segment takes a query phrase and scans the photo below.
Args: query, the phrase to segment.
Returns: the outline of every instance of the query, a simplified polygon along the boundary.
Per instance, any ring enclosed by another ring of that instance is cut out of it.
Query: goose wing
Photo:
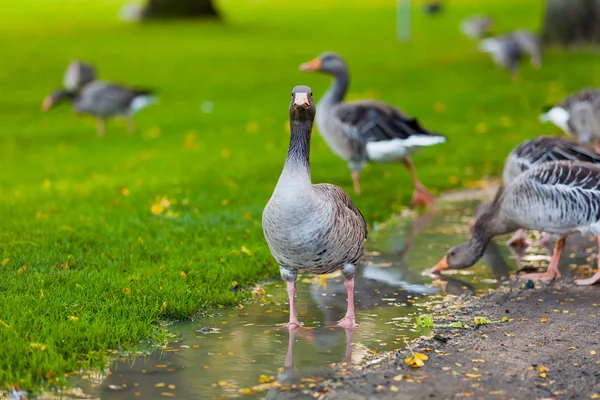
[[[132,89],[119,85],[100,82],[94,82],[85,86],[81,92],[81,100],[84,107],[100,115],[109,115],[126,112],[135,98],[148,93],[144,91]]]
[[[366,240],[368,236],[367,224],[361,211],[355,206],[350,197],[343,189],[331,184],[316,184],[312,186],[318,195],[330,201],[334,205],[336,214],[336,221],[349,225],[346,228],[353,231],[358,229],[363,239]]]

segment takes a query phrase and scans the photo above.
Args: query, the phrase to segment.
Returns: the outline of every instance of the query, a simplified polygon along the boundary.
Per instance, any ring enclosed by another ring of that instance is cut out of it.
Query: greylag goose
[[[428,205],[434,203],[434,197],[424,186],[417,177],[410,155],[419,148],[445,142],[446,137],[423,129],[416,119],[408,117],[395,107],[379,102],[367,100],[347,103],[343,101],[349,85],[349,75],[346,63],[339,55],[332,53],[326,53],[300,66],[302,71],[317,71],[334,76],[333,84],[318,103],[317,108],[316,124],[327,143],[334,153],[347,161],[351,171],[356,194],[360,194],[360,184],[359,177],[360,171],[369,161],[378,162],[403,162],[410,172],[415,186],[415,191],[412,201],[412,205]]]
[[[456,269],[465,268],[473,265],[481,258],[488,243],[495,236],[521,229],[530,229],[559,235],[547,272],[519,275],[524,279],[552,280],[560,276],[558,265],[564,246],[566,236],[578,232],[585,235],[596,235],[600,246],[600,166],[584,162],[560,161],[541,164],[521,174],[498,193],[492,206],[478,218],[472,231],[471,241],[450,249],[439,263],[430,271],[436,273],[449,268]],[[600,270],[592,278],[575,280],[576,285],[592,285],[600,280]]]
[[[316,274],[327,274],[340,269],[345,279],[344,284],[348,297],[347,314],[337,325],[347,328],[355,326],[354,303],[354,277],[357,263],[362,255],[367,234],[366,223],[360,211],[352,202],[348,194],[338,187],[330,184],[312,184],[310,170],[310,140],[316,111],[311,90],[308,86],[297,86],[293,89],[291,103],[289,109],[291,138],[284,167],[273,193],[264,210],[262,218],[264,236],[271,252],[280,267],[280,273],[286,283],[290,306],[289,329],[296,329],[300,327],[295,308],[294,298],[298,272],[308,272]]]
[[[495,64],[500,67],[506,68],[511,74],[514,79],[518,79],[519,75],[518,64],[522,57],[524,52],[519,43],[513,36],[508,35],[489,38],[487,38],[480,41],[479,46],[480,51],[490,54]]]
[[[461,21],[460,25],[460,29],[463,34],[469,38],[474,40],[478,40],[488,35],[490,32],[494,24],[494,22],[492,18],[488,16],[472,16]]]
[[[585,143],[593,143],[598,152],[600,149],[600,89],[585,89],[569,96],[557,104],[549,107],[547,112],[540,117],[541,122],[551,122],[568,134],[574,136],[578,142]]]
[[[523,142],[510,153],[505,163],[502,178],[504,186],[511,182],[523,172],[533,167],[546,162],[559,161],[580,161],[600,164],[600,156],[592,149],[582,145],[579,145],[567,139],[559,137],[546,137],[542,136],[529,140]],[[507,243],[508,245],[521,247],[523,252],[527,247],[527,244],[523,229],[519,229]],[[478,208],[475,218],[471,223],[471,229],[477,219],[492,207],[492,202],[484,204]],[[545,247],[550,246],[551,235],[547,234],[540,243]],[[517,262],[519,270],[521,269],[521,254],[517,254]],[[502,186],[499,191],[503,190]]]
[[[77,90],[56,90],[50,95],[44,99],[42,106],[42,111],[47,111],[62,101],[67,100],[71,102],[72,106],[78,113],[94,115],[97,119],[98,124],[97,129],[99,135],[103,136],[105,132],[105,119],[109,117],[119,116],[123,116],[127,119],[130,133],[134,131],[135,127],[133,119],[133,114],[143,108],[153,103],[154,99],[149,91],[128,88],[119,85],[95,81],[84,86]]]
[[[523,53],[529,54],[530,58],[531,65],[537,68],[541,67],[542,63],[542,47],[538,36],[531,32],[523,29],[519,29],[521,30],[514,31],[511,35],[517,43],[521,49]]]
[[[65,73],[63,78],[63,82],[65,90],[70,91],[75,91],[81,88],[92,81],[96,80],[96,71],[94,67],[90,64],[83,63],[77,60],[73,60],[69,65]]]

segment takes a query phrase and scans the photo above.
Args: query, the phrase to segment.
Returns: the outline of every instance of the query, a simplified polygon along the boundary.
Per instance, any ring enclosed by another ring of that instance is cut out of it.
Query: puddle
[[[291,392],[261,384],[275,378],[283,387],[293,384],[300,388],[317,384],[320,379],[330,377],[337,368],[346,368],[370,353],[393,350],[404,346],[404,340],[419,336],[412,323],[416,314],[429,312],[431,304],[442,301],[445,293],[459,295],[466,291],[487,290],[494,287],[497,279],[508,276],[507,264],[514,265],[512,260],[505,261],[510,253],[503,246],[490,245],[481,264],[457,274],[434,280],[420,273],[435,264],[450,246],[463,242],[467,237],[467,218],[475,203],[448,206],[434,214],[401,218],[376,227],[370,234],[367,253],[356,275],[356,306],[358,327],[352,331],[326,327],[323,323],[341,318],[346,310],[346,296],[341,276],[329,275],[326,280],[310,276],[300,277],[297,287],[297,305],[300,320],[305,327],[291,336],[282,325],[289,318],[285,285],[279,280],[263,285],[257,301],[240,309],[224,309],[213,315],[171,325],[168,330],[181,338],[167,349],[143,356],[122,359],[110,367],[110,373],[102,377],[86,377],[74,383],[92,398],[117,399],[174,397],[179,399],[250,398],[304,398],[300,390]]]

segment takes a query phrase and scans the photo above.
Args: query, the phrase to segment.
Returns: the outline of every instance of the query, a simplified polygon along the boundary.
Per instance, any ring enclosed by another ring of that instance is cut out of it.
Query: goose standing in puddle
[[[347,161],[352,174],[355,193],[360,195],[360,172],[369,161],[378,162],[403,162],[411,174],[415,189],[412,205],[432,205],[435,200],[433,196],[418,179],[410,154],[420,148],[446,142],[444,136],[424,130],[416,119],[408,117],[395,107],[380,102],[368,100],[344,103],[349,83],[349,73],[346,63],[339,55],[332,53],[325,53],[299,67],[304,71],[317,71],[334,76],[333,84],[317,105],[316,124],[327,143],[334,153]]]
[[[296,329],[300,327],[296,312],[294,299],[298,273],[307,272],[318,274],[327,274],[340,269],[344,277],[344,285],[347,291],[348,301],[346,316],[336,324],[346,328],[355,327],[354,300],[354,277],[357,264],[362,255],[367,234],[367,226],[362,214],[353,203],[347,193],[340,188],[330,184],[312,184],[310,170],[310,143],[314,118],[316,112],[311,90],[308,86],[296,86],[293,90],[291,103],[289,109],[291,138],[284,167],[273,193],[265,208],[262,218],[264,236],[271,252],[280,267],[280,273],[286,283],[290,306],[289,329]]]
[[[448,250],[447,255],[430,271],[436,273],[449,268],[458,269],[472,266],[481,258],[490,240],[495,236],[521,229],[530,229],[559,235],[547,272],[519,275],[523,279],[535,279],[549,281],[560,277],[558,266],[567,236],[576,232],[586,235],[596,235],[600,247],[600,166],[584,162],[559,161],[541,164],[524,172],[498,192],[492,204],[477,220],[473,228],[471,241]],[[600,261],[598,271],[592,278],[575,280],[576,285],[592,285],[600,281]]]

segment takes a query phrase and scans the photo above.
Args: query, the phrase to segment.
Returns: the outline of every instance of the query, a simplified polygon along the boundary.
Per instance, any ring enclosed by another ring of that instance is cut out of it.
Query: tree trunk
[[[218,17],[218,14],[212,0],[148,0],[147,4],[143,12],[143,19],[175,18]]]
[[[600,0],[547,0],[545,19],[542,37],[543,42],[547,44],[573,45],[574,44],[600,44]]]

